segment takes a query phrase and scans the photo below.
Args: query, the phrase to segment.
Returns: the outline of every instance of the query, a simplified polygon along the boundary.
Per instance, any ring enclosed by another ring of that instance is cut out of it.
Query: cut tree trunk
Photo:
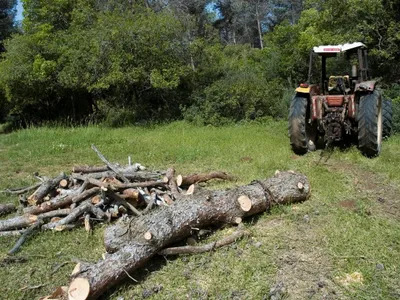
[[[236,223],[237,218],[242,218],[264,212],[274,205],[287,204],[306,200],[310,193],[310,184],[304,175],[291,172],[280,172],[273,177],[265,180],[252,182],[248,185],[225,191],[205,191],[188,196],[183,201],[178,201],[169,206],[164,206],[143,216],[133,219],[129,222],[120,222],[108,228],[105,234],[105,242],[107,250],[114,253],[110,255],[105,259],[93,264],[83,264],[70,284],[69,294],[77,293],[82,285],[82,294],[86,293],[85,289],[89,286],[88,297],[83,299],[96,299],[108,289],[126,278],[128,273],[142,266],[153,256],[168,246],[191,235],[192,228],[199,228],[206,227],[212,224]],[[299,182],[304,186],[301,190],[297,187]]]

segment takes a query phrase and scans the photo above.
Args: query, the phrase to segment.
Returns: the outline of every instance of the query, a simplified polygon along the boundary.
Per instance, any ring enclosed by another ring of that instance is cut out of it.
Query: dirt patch
[[[339,206],[345,209],[351,210],[352,211],[356,211],[357,207],[356,201],[352,200],[343,200],[338,203]]]
[[[260,240],[265,244],[275,243],[265,254],[271,255],[274,259],[277,271],[274,279],[275,283],[271,288],[270,294],[279,290],[281,298],[270,298],[274,299],[344,299],[335,282],[331,279],[332,269],[330,259],[321,246],[321,237],[318,232],[318,229],[303,220],[298,220],[294,222],[288,219],[280,218],[273,220],[258,222],[255,228],[254,237]]]
[[[354,164],[345,163],[336,161],[335,164],[327,166],[329,170],[345,174],[350,177],[355,189],[361,198],[368,199],[374,206],[372,214],[387,216],[400,220],[400,188],[393,183],[389,181],[386,175],[376,173],[362,168]],[[341,207],[353,210],[357,210],[357,205],[354,200],[345,200],[338,203]]]

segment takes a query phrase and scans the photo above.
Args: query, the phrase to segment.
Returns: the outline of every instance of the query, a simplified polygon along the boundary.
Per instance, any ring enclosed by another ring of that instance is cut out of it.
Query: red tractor
[[[391,134],[392,122],[391,100],[383,100],[382,94],[376,87],[376,81],[370,80],[368,67],[366,46],[362,43],[358,43],[314,47],[310,59],[308,83],[311,79],[313,66],[318,65],[321,69],[320,84],[302,83],[296,90],[296,94],[291,103],[289,115],[289,133],[291,147],[296,154],[303,154],[316,149],[317,140],[322,137],[326,147],[335,143],[347,140],[358,143],[358,147],[364,156],[371,157],[378,156],[381,150],[382,138]],[[317,55],[321,57],[317,62],[311,59]],[[327,66],[331,75],[327,78]]]

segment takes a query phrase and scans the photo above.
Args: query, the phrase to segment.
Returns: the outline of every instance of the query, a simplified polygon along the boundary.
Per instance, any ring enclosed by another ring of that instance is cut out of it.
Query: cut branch
[[[94,144],[92,144],[91,148],[95,151],[98,156],[108,167],[109,168],[117,174],[125,183],[129,183],[130,181],[119,171],[117,167],[110,163],[98,149],[96,148]]]
[[[198,246],[191,246],[173,247],[164,249],[157,254],[166,256],[170,255],[193,254],[208,252],[213,250],[233,243],[239,239],[249,235],[249,232],[245,231],[239,230],[224,238],[218,241],[204,245]]]
[[[90,211],[92,206],[93,205],[89,202],[91,201],[86,201],[79,206],[72,210],[71,213],[64,218],[57,222],[49,223],[42,226],[42,228],[47,229],[55,229],[60,226],[67,225],[73,221],[86,212]]]
[[[22,235],[18,240],[14,246],[8,253],[8,255],[12,255],[16,253],[26,240],[37,230],[38,230],[43,222],[42,220],[38,219],[35,223],[26,230],[24,232]]]
[[[19,188],[15,188],[9,189],[4,190],[4,192],[11,194],[16,194],[18,195],[23,194],[36,189],[42,185],[42,182],[41,182],[39,183],[38,183],[28,187]]]
[[[233,178],[234,177],[229,175],[224,172],[211,172],[207,174],[194,174],[187,176],[178,175],[177,178],[177,182],[178,186],[190,186],[190,185],[211,180],[212,179],[231,180],[235,179]]]
[[[171,168],[167,170],[166,177],[168,181],[168,185],[172,193],[175,198],[179,197],[180,194],[178,188],[175,178],[175,170],[172,168]]]
[[[60,181],[66,178],[67,178],[65,173],[61,173],[60,175],[53,179],[49,179],[43,182],[37,190],[29,197],[28,198],[28,203],[32,205],[39,204],[43,201],[44,197],[52,190],[56,188],[59,184]]]

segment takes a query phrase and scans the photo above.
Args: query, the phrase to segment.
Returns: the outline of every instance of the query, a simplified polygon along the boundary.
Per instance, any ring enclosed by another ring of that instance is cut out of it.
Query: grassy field
[[[34,128],[0,136],[0,188],[26,186],[34,182],[33,172],[53,177],[62,171],[68,172],[77,164],[100,165],[97,155],[89,148],[93,142],[111,161],[127,164],[127,156],[151,169],[166,169],[173,166],[180,174],[221,170],[236,176],[236,182],[210,183],[205,186],[214,189],[227,188],[248,183],[252,180],[272,176],[276,170],[294,170],[307,174],[312,186],[312,196],[307,202],[290,206],[274,208],[271,212],[246,220],[245,225],[252,235],[232,245],[207,254],[181,257],[173,259],[156,258],[143,269],[131,275],[140,283],[129,281],[105,295],[105,299],[259,299],[269,299],[271,289],[281,285],[280,294],[286,299],[400,299],[400,173],[398,168],[400,160],[400,136],[395,136],[384,142],[381,156],[374,159],[366,159],[354,148],[334,151],[330,157],[325,154],[320,162],[321,150],[301,157],[294,155],[290,149],[285,122],[271,122],[248,124],[221,128],[197,127],[180,122],[150,128],[134,127],[118,129],[107,129],[99,127],[67,128]],[[67,232],[45,232],[29,240],[17,255],[22,261],[10,262],[3,259],[17,239],[0,237],[0,299],[36,299],[51,292],[56,286],[68,284],[68,277],[74,266],[73,259],[97,261],[104,252],[101,236],[106,225],[96,226],[93,234],[88,236],[83,228]],[[234,229],[227,227],[217,231],[203,243],[220,238]],[[16,198],[0,192],[0,202],[17,202]]]

